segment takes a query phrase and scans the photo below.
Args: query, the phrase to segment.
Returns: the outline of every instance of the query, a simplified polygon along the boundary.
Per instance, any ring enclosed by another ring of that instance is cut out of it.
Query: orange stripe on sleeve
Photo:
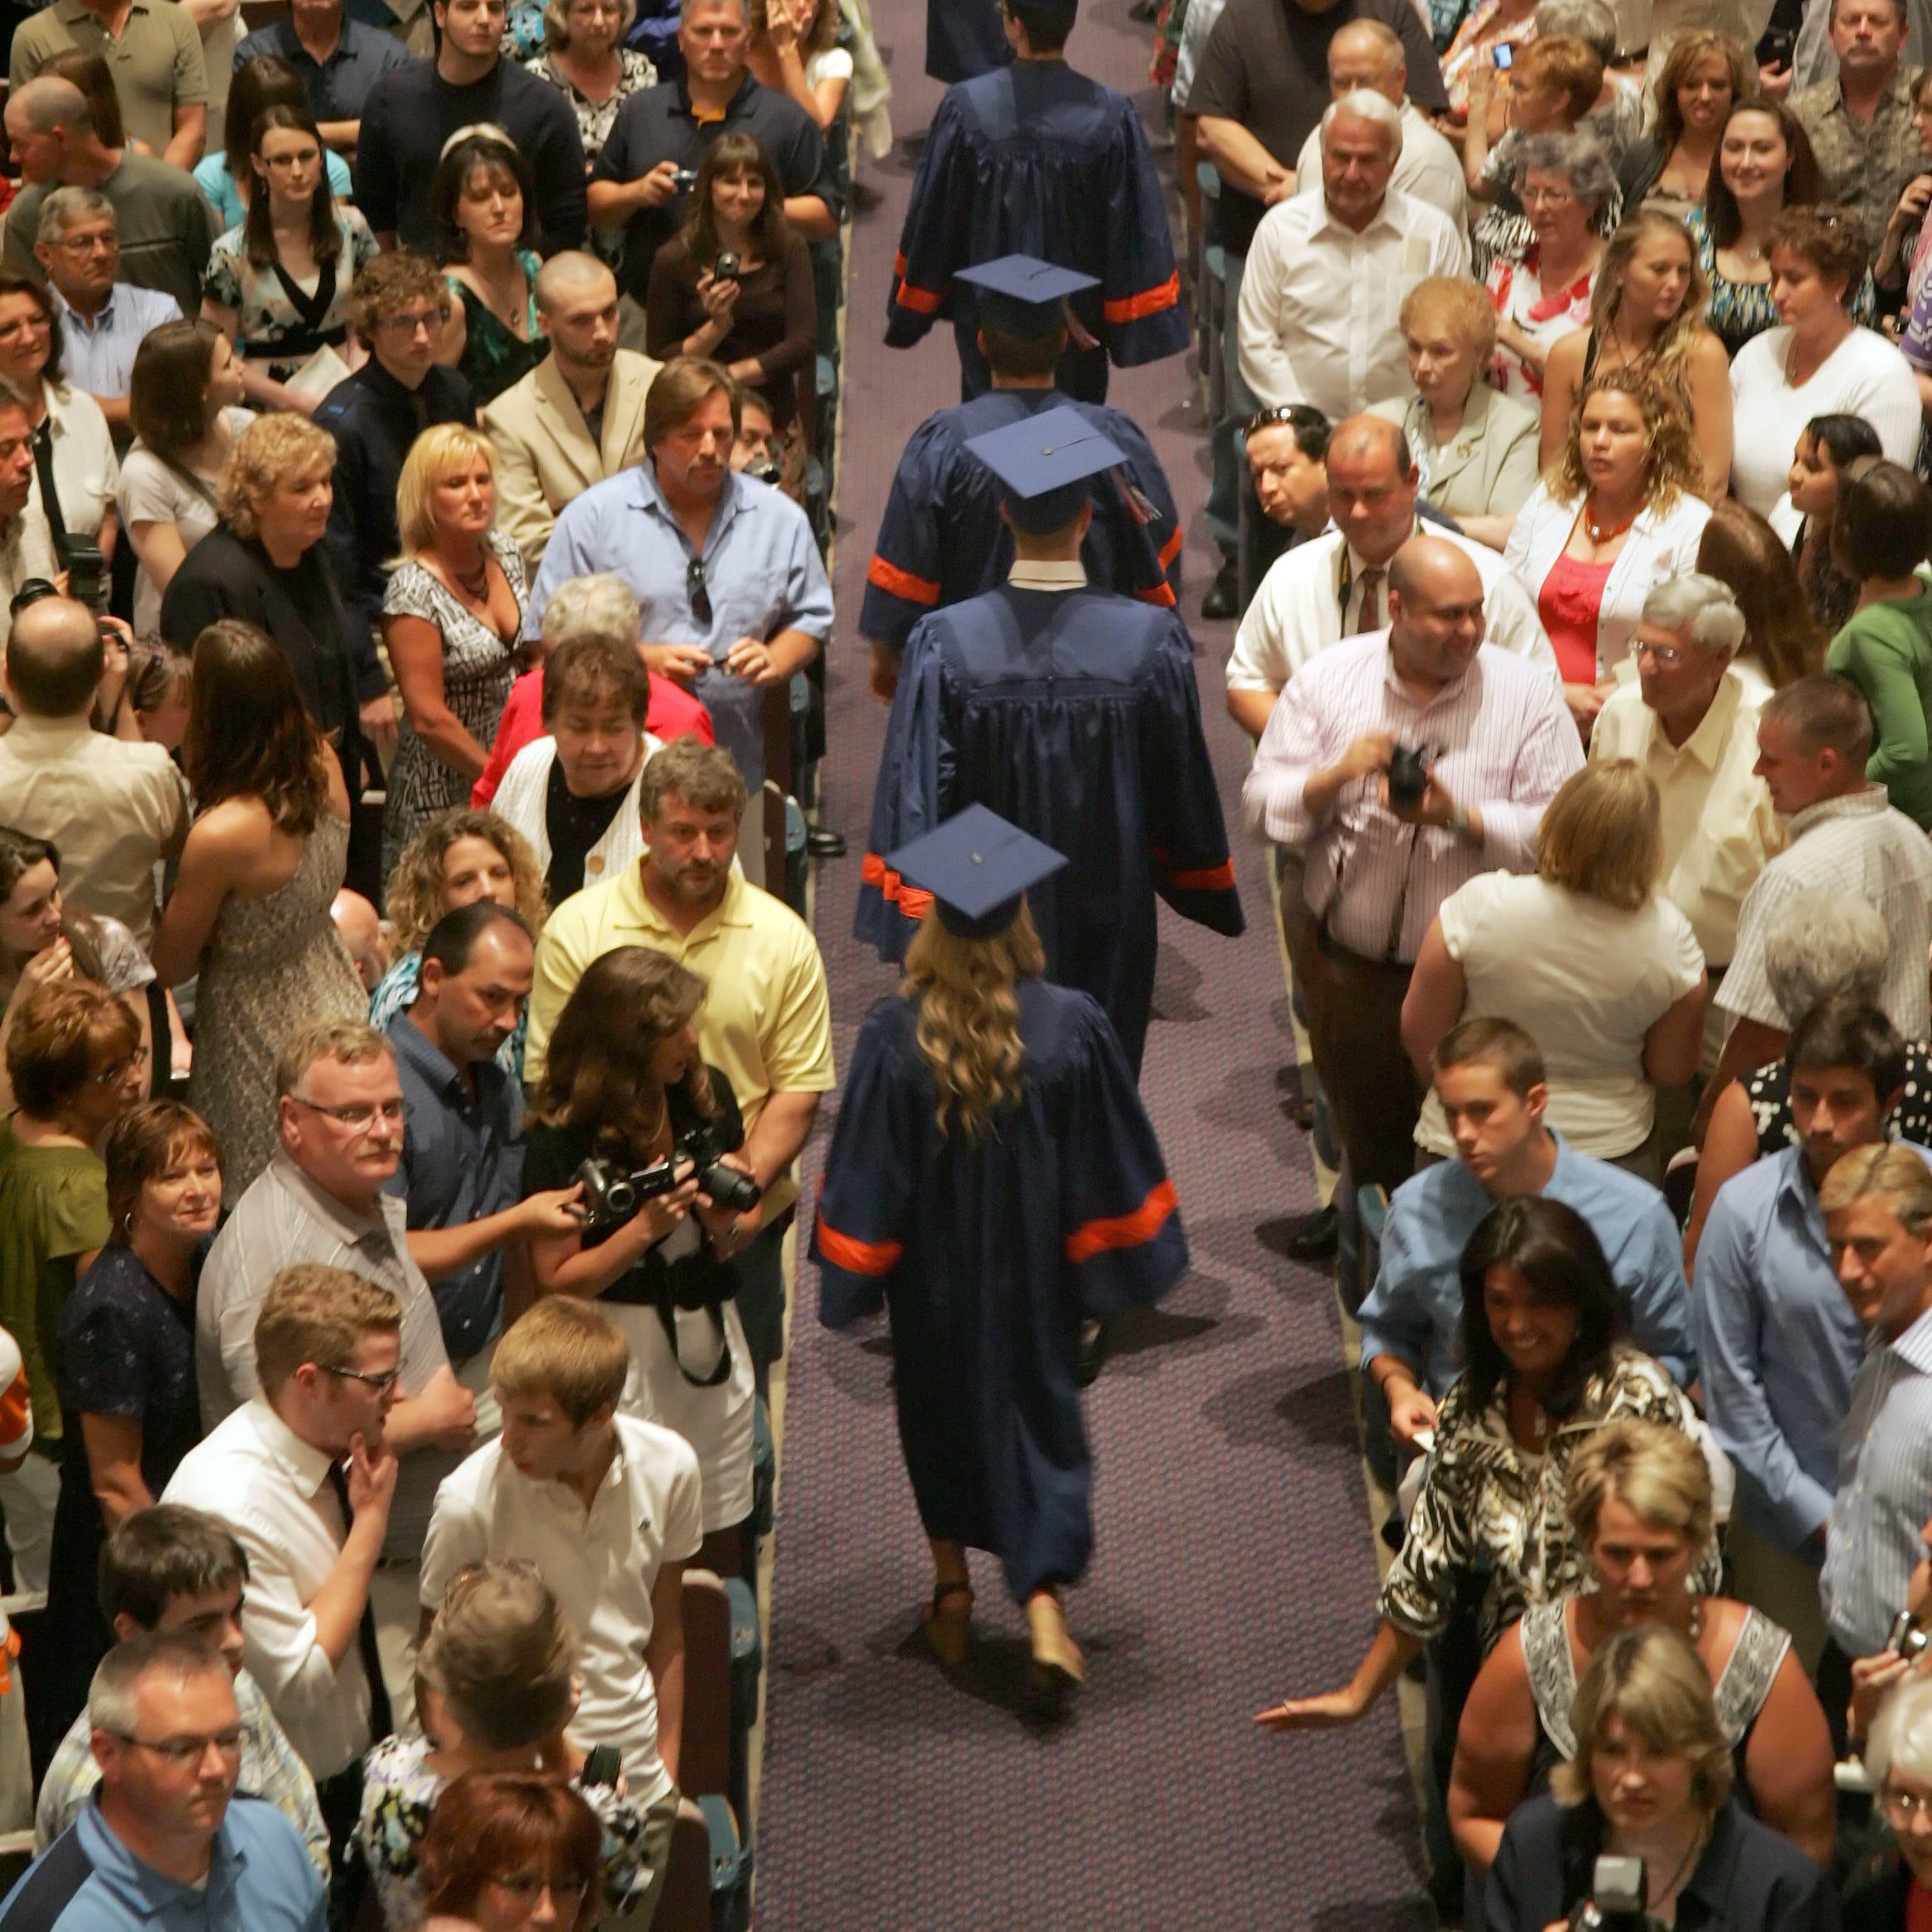
[[[1152,588],[1139,590],[1134,593],[1138,599],[1151,605],[1164,607],[1177,607],[1177,600],[1171,585],[1163,582]]]
[[[892,1272],[904,1256],[903,1244],[896,1242],[867,1243],[842,1234],[827,1221],[821,1212],[817,1220],[815,1232],[817,1244],[827,1260],[847,1273],[874,1278]]]
[[[862,860],[861,874],[863,882],[876,886],[888,902],[897,906],[906,918],[915,920],[925,918],[931,910],[932,898],[931,893],[910,886],[876,854],[866,853]]]
[[[1166,875],[1172,886],[1183,890],[1232,890],[1236,884],[1231,860],[1215,867],[1167,872]]]
[[[1124,1215],[1095,1219],[1084,1223],[1064,1239],[1066,1258],[1077,1265],[1102,1253],[1142,1244],[1156,1234],[1178,1208],[1176,1191],[1171,1179],[1158,1183],[1136,1209]]]
[[[907,261],[903,252],[897,252],[894,260],[894,273],[898,285],[894,300],[900,305],[920,314],[935,314],[942,304],[943,294],[923,289],[906,280]]]
[[[1177,525],[1167,544],[1162,548],[1158,554],[1158,560],[1163,570],[1168,568],[1182,549],[1183,532],[1177,522]]]
[[[1103,301],[1102,310],[1104,320],[1109,324],[1118,325],[1140,319],[1178,304],[1179,296],[1177,271],[1163,284],[1127,297]]]
[[[871,559],[867,574],[869,582],[894,596],[927,606],[937,606],[941,593],[941,585],[937,582],[924,579],[903,569],[876,554]]]

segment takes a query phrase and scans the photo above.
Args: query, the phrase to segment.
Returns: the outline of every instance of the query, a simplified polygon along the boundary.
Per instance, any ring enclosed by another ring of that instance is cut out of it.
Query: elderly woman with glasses
[[[1932,1677],[1922,1667],[1905,1671],[1882,1703],[1862,1757],[1884,1829],[1846,1880],[1841,1919],[1843,1932],[1906,1932],[1932,1920]]]

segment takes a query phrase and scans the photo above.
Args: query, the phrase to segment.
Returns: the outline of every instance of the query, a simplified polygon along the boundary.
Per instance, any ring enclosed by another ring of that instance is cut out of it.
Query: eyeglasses
[[[1249,417],[1242,426],[1244,434],[1252,436],[1269,428],[1285,425],[1301,429],[1319,414],[1305,404],[1289,404],[1258,410]]]
[[[409,338],[421,333],[433,335],[446,325],[449,319],[450,309],[447,306],[429,311],[420,311],[376,319],[374,328],[392,336]]]
[[[52,245],[69,254],[84,255],[95,252],[108,253],[116,252],[118,247],[117,235],[113,233],[98,233],[92,235],[63,236],[53,241]]]
[[[87,1076],[91,1083],[104,1088],[110,1088],[119,1084],[131,1071],[146,1068],[151,1057],[150,1047],[141,1046],[101,1071]]]
[[[354,1381],[381,1393],[388,1390],[398,1382],[401,1372],[400,1368],[381,1373],[372,1373],[359,1371],[346,1366],[330,1364],[319,1364],[325,1373],[340,1378]]]
[[[566,1917],[582,1909],[582,1902],[590,1890],[589,1880],[579,1876],[563,1876],[545,1878],[530,1873],[492,1876],[489,1881],[525,1908],[534,1906],[540,1895],[547,1891],[556,1904],[567,1908]]]
[[[1909,1824],[1932,1819],[1932,1793],[1908,1792],[1896,1789],[1888,1784],[1883,1791],[1881,1801],[1883,1807],[1898,1824]]]
[[[1524,187],[1519,193],[1519,199],[1525,209],[1539,206],[1553,209],[1569,205],[1578,199],[1576,194],[1569,189]]]
[[[321,1115],[358,1134],[369,1132],[379,1116],[386,1125],[405,1126],[414,1110],[407,1100],[400,1097],[378,1104],[366,1104],[335,1107],[322,1106],[301,1095],[291,1095],[285,1096],[295,1104]]]
[[[687,567],[686,592],[694,616],[700,623],[709,626],[713,620],[713,611],[707,588],[704,566],[701,559],[693,557]]]
[[[1671,668],[1687,659],[1691,654],[1679,648],[1654,645],[1638,640],[1633,648],[1633,655],[1639,658],[1647,656],[1656,664],[1662,668]]]
[[[110,1733],[122,1743],[151,1752],[176,1768],[187,1769],[198,1766],[211,1747],[226,1758],[238,1759],[244,1748],[247,1733],[242,1726],[234,1726],[211,1734],[180,1736],[156,1741],[144,1740],[128,1733]]]

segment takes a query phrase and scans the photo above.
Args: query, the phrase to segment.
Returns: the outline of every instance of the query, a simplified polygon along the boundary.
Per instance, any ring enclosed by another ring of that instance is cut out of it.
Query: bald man
[[[1359,18],[1340,27],[1328,44],[1327,71],[1330,98],[1337,100],[1358,88],[1383,94],[1400,113],[1403,141],[1389,184],[1394,189],[1441,209],[1460,231],[1467,226],[1467,196],[1463,165],[1458,152],[1407,97],[1407,55],[1400,36],[1381,21]],[[1321,135],[1318,128],[1310,132],[1296,164],[1296,194],[1320,193],[1323,182]]]
[[[551,257],[539,271],[535,288],[539,327],[552,345],[549,357],[486,407],[482,421],[498,452],[497,492],[499,525],[516,541],[533,579],[562,507],[591,486],[644,461],[643,423],[645,395],[662,365],[641,353],[619,348],[618,288],[611,270],[587,252],[564,251]]]
[[[1541,813],[1560,785],[1582,765],[1581,745],[1554,678],[1519,656],[1484,642],[1486,586],[1476,560],[1459,542],[1432,535],[1410,537],[1388,563],[1388,624],[1335,644],[1297,672],[1273,708],[1243,795],[1249,827],[1302,855],[1303,917],[1287,924],[1297,980],[1307,989],[1316,1068],[1330,1098],[1353,1182],[1393,1189],[1412,1172],[1421,1092],[1401,1043],[1401,1011],[1417,953],[1443,899],[1483,871],[1532,870]]]

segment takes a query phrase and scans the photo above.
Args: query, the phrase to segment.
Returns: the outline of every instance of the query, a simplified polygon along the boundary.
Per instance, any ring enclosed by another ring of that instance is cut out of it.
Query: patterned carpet
[[[917,1626],[930,1570],[894,1431],[885,1332],[832,1336],[816,1326],[816,1273],[802,1268],[789,1373],[757,1858],[760,1932],[965,1932],[996,1927],[1317,1928],[1317,1932],[1407,1932],[1431,1923],[1417,1879],[1413,1810],[1393,1699],[1350,1733],[1282,1740],[1255,1732],[1251,1714],[1274,1696],[1343,1681],[1373,1629],[1373,1557],[1332,1292],[1323,1276],[1282,1258],[1283,1226],[1314,1205],[1308,1152],[1283,1111],[1282,1071],[1293,1055],[1261,851],[1237,836],[1235,856],[1250,933],[1229,942],[1163,913],[1160,968],[1143,1087],[1176,1177],[1195,1266],[1168,1302],[1124,1330],[1087,1408],[1097,1462],[1096,1560],[1068,1608],[1091,1676],[1076,1716],[1047,1734],[1020,1716],[1025,1628],[988,1560],[978,1558],[980,1656],[954,1682],[927,1658]],[[853,223],[835,647],[823,817],[849,834],[852,856],[819,869],[817,911],[842,1068],[858,1022],[894,977],[849,937],[885,711],[870,698],[853,617],[895,459],[918,420],[958,396],[950,330],[909,354],[883,348],[884,299],[913,167],[903,149],[861,174],[876,194]],[[1215,554],[1201,520],[1209,453],[1187,362],[1115,374],[1111,397],[1152,434],[1190,526],[1188,610],[1195,619]],[[873,0],[900,135],[924,127],[939,90],[923,76],[923,12],[917,0]],[[1148,31],[1126,20],[1126,0],[1085,7],[1071,48],[1076,65],[1156,106],[1145,82]],[[1232,827],[1247,747],[1222,708],[1227,626],[1198,624],[1203,709]],[[808,1158],[804,1199],[813,1198],[830,1108]]]

